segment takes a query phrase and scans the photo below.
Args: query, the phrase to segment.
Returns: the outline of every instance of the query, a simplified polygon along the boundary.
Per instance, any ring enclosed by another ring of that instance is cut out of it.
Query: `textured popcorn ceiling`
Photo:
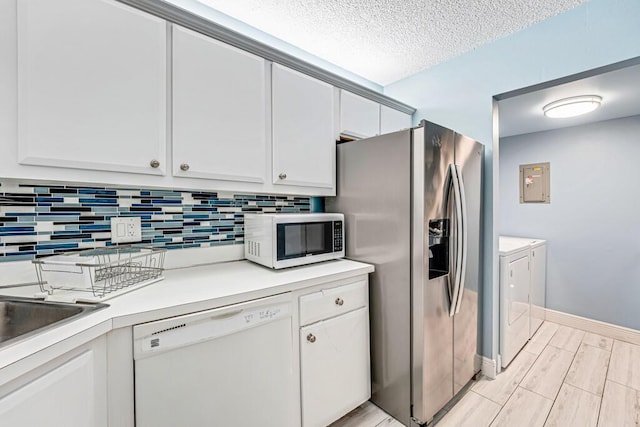
[[[581,4],[587,0],[354,0],[197,0],[209,6],[328,61],[377,83],[386,85],[522,29]]]

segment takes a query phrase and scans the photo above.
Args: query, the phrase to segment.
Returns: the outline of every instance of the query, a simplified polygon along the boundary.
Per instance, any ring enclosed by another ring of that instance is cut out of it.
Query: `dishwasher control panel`
[[[134,326],[134,358],[136,359],[172,349],[210,340],[232,334],[265,323],[292,316],[292,304],[290,294],[272,297],[259,300],[162,320]]]
[[[278,317],[283,314],[289,314],[288,307],[282,306],[278,306],[276,307],[269,307],[264,309],[251,311],[243,315],[246,324],[250,324],[258,322],[265,320],[269,320]]]

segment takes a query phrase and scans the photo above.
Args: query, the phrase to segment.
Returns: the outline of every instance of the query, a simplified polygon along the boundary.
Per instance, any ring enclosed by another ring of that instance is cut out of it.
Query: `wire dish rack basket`
[[[121,246],[112,248],[92,249],[76,253],[57,255],[33,260],[42,296],[49,300],[82,301],[101,301],[155,282],[163,279],[163,271],[166,249],[145,247]]]

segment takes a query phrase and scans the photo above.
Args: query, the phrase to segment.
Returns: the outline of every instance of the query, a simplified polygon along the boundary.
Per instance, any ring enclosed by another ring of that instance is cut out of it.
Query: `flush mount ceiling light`
[[[566,118],[573,117],[591,112],[598,108],[602,102],[602,97],[595,95],[584,95],[561,99],[548,104],[543,107],[543,111],[546,116],[552,118]]]

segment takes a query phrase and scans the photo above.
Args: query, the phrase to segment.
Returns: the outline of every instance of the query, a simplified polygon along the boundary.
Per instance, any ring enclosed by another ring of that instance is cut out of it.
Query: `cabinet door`
[[[380,133],[384,134],[410,128],[412,125],[412,116],[381,104],[380,119]]]
[[[333,114],[334,110],[334,91],[331,85],[274,63],[272,70],[273,183],[278,184],[315,187],[335,188],[335,147]]]
[[[347,136],[359,138],[364,138],[374,136],[380,134],[380,104],[349,92],[342,90],[340,97],[340,133]]]
[[[166,121],[166,22],[162,20],[113,0],[19,0],[18,5],[18,160],[20,164],[153,174],[164,174]],[[160,163],[155,168],[150,165],[153,159]]]
[[[265,179],[267,130],[266,125],[266,60],[181,27],[173,26],[173,174],[179,176],[262,183]]]
[[[107,427],[106,370],[106,341],[104,337],[95,341],[89,348],[62,361],[55,361],[39,369],[36,375],[25,374],[27,378],[19,379],[15,389],[5,394],[0,389],[0,424],[8,426],[87,427]]]
[[[300,333],[300,350],[303,427],[325,426],[338,419],[370,398],[370,383],[369,334],[368,308],[365,307],[346,314],[301,328]]]

